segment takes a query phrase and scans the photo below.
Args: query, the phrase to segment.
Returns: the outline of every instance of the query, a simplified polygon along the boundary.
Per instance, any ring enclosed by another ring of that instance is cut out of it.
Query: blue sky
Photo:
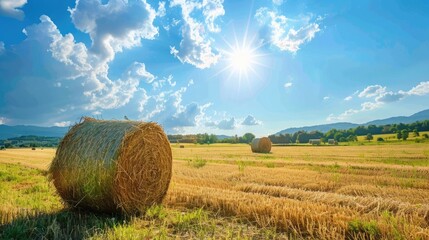
[[[0,0],[0,124],[16,125],[65,126],[78,122],[81,116],[92,116],[105,119],[134,119],[159,122],[168,133],[211,133],[232,135],[252,132],[259,136],[271,134],[285,128],[343,121],[361,123],[376,119],[400,115],[409,115],[429,107],[429,14],[429,1],[369,1],[227,0],[199,1],[183,0],[163,1],[137,0]]]

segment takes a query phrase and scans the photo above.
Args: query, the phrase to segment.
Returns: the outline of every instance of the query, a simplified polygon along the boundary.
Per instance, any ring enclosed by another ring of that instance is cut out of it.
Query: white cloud
[[[344,120],[348,117],[354,114],[359,112],[359,110],[351,109],[348,110],[341,114],[337,116],[333,115],[335,114],[330,114],[327,118],[326,120],[329,121],[340,121]]]
[[[365,102],[361,104],[361,108],[360,111],[368,111],[376,109],[381,107],[384,103],[383,102],[379,102],[375,101],[377,102]]]
[[[389,92],[385,92],[375,98],[376,102],[381,102],[385,103],[394,102],[398,101],[405,97],[405,94],[401,92],[395,93],[391,91]]]
[[[0,15],[1,15],[14,18],[19,20],[23,20],[25,16],[24,12],[18,8],[22,8],[27,2],[27,0],[0,0]]]
[[[5,51],[5,47],[4,42],[0,41],[0,55]]]
[[[292,82],[288,82],[284,84],[284,88],[289,88],[294,84]]]
[[[372,85],[367,87],[357,95],[361,98],[368,98],[375,97],[383,95],[386,91],[386,87],[383,87],[379,85]]]
[[[71,122],[69,121],[63,121],[61,122],[56,122],[55,121],[54,126],[61,127],[67,127],[71,125]]]
[[[269,34],[269,39],[271,43],[277,47],[282,51],[287,51],[295,53],[299,50],[301,45],[312,40],[317,32],[321,31],[320,30],[319,24],[314,22],[311,24],[309,18],[303,18],[299,20],[295,20],[289,19],[283,15],[279,15],[274,11],[270,10],[264,7],[257,10],[255,16],[259,23],[264,26],[268,26],[270,35]],[[298,28],[295,28],[292,24],[298,22],[300,23]]]
[[[160,1],[158,4],[158,9],[156,15],[160,17],[164,17],[166,14],[165,1]]]
[[[7,120],[6,118],[2,117],[0,117],[0,125],[5,124],[6,124]]]
[[[322,100],[326,101],[330,99],[330,97],[328,96],[326,96],[322,98],[324,99]]]
[[[255,119],[252,115],[248,115],[243,121],[241,124],[242,125],[250,126],[259,125],[261,124],[261,122]]]
[[[273,2],[274,4],[279,6],[283,4],[283,0],[273,0]]]
[[[350,109],[341,114],[337,116],[331,114],[327,117],[327,121],[339,120],[343,120],[354,114],[361,112],[374,110],[380,108],[385,104],[399,101],[403,99],[408,96],[421,96],[429,94],[429,81],[425,82],[421,82],[416,86],[407,91],[400,90],[396,92],[391,91],[387,91],[387,87],[379,85],[372,85],[368,86],[361,91],[356,91],[353,95],[357,94],[361,98],[370,98],[374,101],[368,101],[361,103],[360,109]],[[348,101],[352,99],[352,96],[347,96],[344,100]]]
[[[215,20],[219,17],[223,16],[225,13],[225,11],[223,7],[223,0],[203,0],[203,5],[202,3],[203,9],[203,14],[205,18],[205,22],[209,31],[212,32],[220,32],[221,28],[215,24]]]
[[[19,86],[27,86],[23,88],[18,88],[11,90],[0,90],[0,94],[5,97],[6,106],[0,108],[0,113],[15,122],[25,122],[27,117],[32,116],[32,122],[36,123],[39,119],[56,119],[51,115],[57,112],[70,119],[71,115],[88,111],[93,112],[121,107],[129,103],[138,90],[139,81],[153,82],[155,77],[147,71],[143,63],[134,63],[122,77],[117,79],[109,79],[109,63],[121,49],[140,45],[140,38],[153,38],[158,31],[152,24],[155,13],[145,1],[128,2],[111,1],[103,6],[98,0],[93,1],[77,1],[76,7],[70,11],[74,22],[79,29],[89,34],[93,42],[91,48],[87,48],[85,44],[76,42],[72,34],[62,35],[56,26],[48,16],[42,15],[39,23],[26,27],[23,31],[27,38],[10,50],[13,55],[18,56],[21,62],[7,61],[2,74]],[[54,122],[61,122],[60,118]]]
[[[346,101],[348,101],[352,100],[353,97],[351,96],[347,96],[347,97],[343,99]]]
[[[133,78],[137,79],[142,80],[147,83],[150,84],[157,78],[152,74],[146,70],[146,67],[144,63],[136,62],[135,61],[129,69],[128,68],[127,74],[129,78]]]
[[[75,8],[69,9],[72,20],[77,29],[89,34],[92,41],[91,51],[96,55],[101,63],[109,62],[113,60],[116,52],[120,52],[125,48],[131,48],[136,46],[140,46],[141,39],[153,39],[158,34],[158,30],[153,24],[156,14],[155,10],[144,0],[134,1],[123,1],[111,0],[107,3],[103,4],[98,0],[85,1],[77,0]]]
[[[207,34],[205,24],[190,16],[199,10],[205,17],[205,22],[207,25],[207,30],[210,32],[219,32],[220,28],[213,23],[218,17],[224,14],[223,6],[221,0],[211,1],[207,1],[205,0],[201,3],[190,0],[174,0],[170,2],[170,7],[180,6],[184,22],[182,26],[182,35],[183,39],[181,40],[179,50],[174,46],[170,47],[170,53],[179,59],[183,63],[185,62],[195,66],[201,69],[208,68],[212,65],[216,64],[220,57],[220,55],[213,52],[211,45],[212,44]]]
[[[224,119],[219,122],[216,126],[220,129],[225,130],[230,130],[235,129],[236,125],[236,122],[234,117],[233,117],[229,119]]]
[[[407,92],[408,95],[415,95],[420,96],[429,94],[429,81],[425,81],[427,82],[421,82],[416,86],[412,88],[412,89]]]
[[[194,127],[200,125],[205,115],[206,109],[211,106],[211,103],[207,103],[202,105],[195,102],[192,102],[188,104],[183,104],[183,96],[187,91],[189,86],[189,82],[187,87],[182,87],[176,90],[172,90],[176,85],[172,76],[168,76],[166,80],[162,80],[170,83],[168,84],[158,85],[159,87],[154,90],[150,96],[145,90],[141,90],[139,106],[140,116],[144,121],[154,121],[158,122],[169,132],[175,132],[184,127]],[[161,82],[159,81],[155,81],[154,83]]]

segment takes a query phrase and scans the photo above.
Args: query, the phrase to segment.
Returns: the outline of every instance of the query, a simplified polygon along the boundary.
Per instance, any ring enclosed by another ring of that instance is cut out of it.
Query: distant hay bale
[[[183,145],[178,146],[181,148],[185,148],[185,146]]]
[[[36,150],[36,148],[34,147],[32,147],[32,150]]]
[[[172,174],[172,153],[168,139],[161,127],[155,123],[147,123],[132,121],[102,121],[85,117],[84,121],[72,127],[61,142],[49,170],[49,174],[60,196],[69,206],[88,209],[101,212],[133,214],[144,212],[146,208],[153,204],[161,203],[168,189]]]
[[[259,153],[269,153],[271,150],[271,140],[267,137],[264,137],[260,138],[254,138],[251,144],[251,148],[252,152]]]

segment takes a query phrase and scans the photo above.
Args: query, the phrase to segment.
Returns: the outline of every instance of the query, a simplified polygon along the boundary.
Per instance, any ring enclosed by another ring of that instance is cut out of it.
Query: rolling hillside
[[[382,125],[391,124],[408,123],[412,123],[418,121],[429,120],[429,109],[427,109],[414,114],[409,116],[398,116],[384,119],[374,120],[363,124],[359,124],[344,122],[335,123],[302,127],[288,128],[280,131],[276,133],[277,135],[287,133],[292,134],[298,131],[308,131],[306,132],[315,131],[326,132],[333,129],[343,130],[356,127],[361,125],[365,126],[372,125]]]

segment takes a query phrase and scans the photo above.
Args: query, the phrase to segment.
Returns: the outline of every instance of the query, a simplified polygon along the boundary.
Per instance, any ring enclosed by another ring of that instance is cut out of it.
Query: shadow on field
[[[23,211],[12,216],[0,212],[0,239],[85,239],[91,237],[108,229],[121,225],[126,225],[130,220],[120,215],[112,215],[90,212],[86,212],[75,210],[63,210],[59,212],[47,214],[48,213],[29,212]]]

